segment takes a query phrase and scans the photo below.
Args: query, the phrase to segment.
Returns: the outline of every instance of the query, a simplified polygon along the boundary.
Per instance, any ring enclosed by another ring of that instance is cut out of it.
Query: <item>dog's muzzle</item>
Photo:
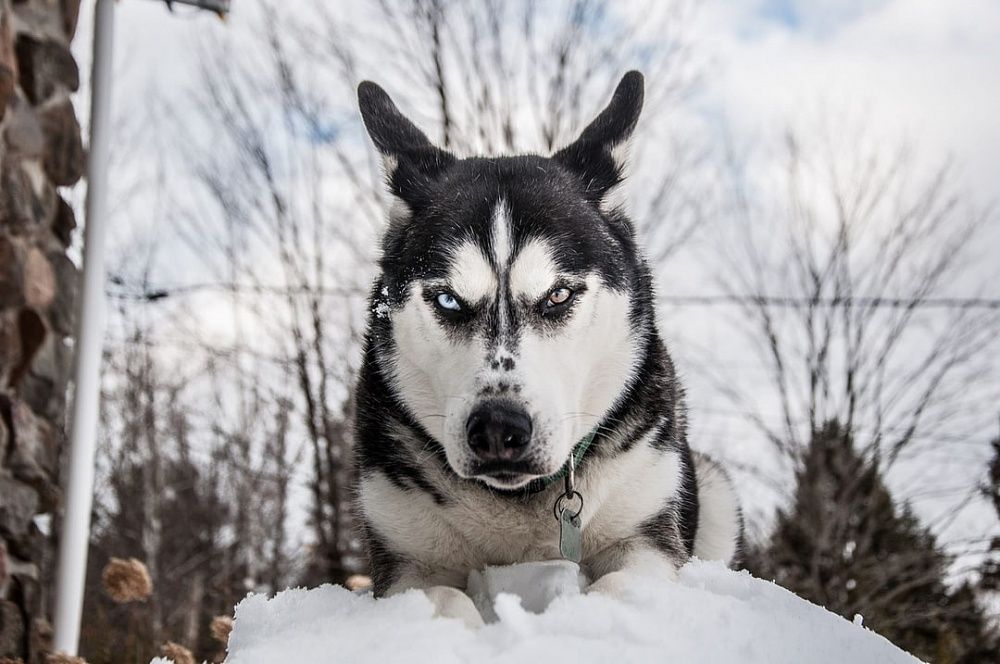
[[[524,409],[511,402],[498,400],[483,403],[474,408],[467,421],[466,428],[467,442],[477,461],[476,475],[500,473],[523,472],[519,467],[529,448],[532,432],[532,420]]]

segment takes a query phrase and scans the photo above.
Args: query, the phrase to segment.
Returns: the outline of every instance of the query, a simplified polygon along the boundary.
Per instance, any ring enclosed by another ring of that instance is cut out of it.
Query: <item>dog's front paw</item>
[[[470,597],[460,590],[456,588],[445,586],[434,586],[423,591],[435,606],[435,616],[450,618],[456,618],[463,621],[467,627],[475,629],[484,625],[484,620]]]
[[[636,575],[621,571],[606,574],[595,581],[586,590],[587,594],[594,593],[618,599],[622,599],[629,587],[633,586],[638,579]]]
[[[625,598],[631,588],[640,586],[652,579],[659,581],[676,581],[678,577],[676,568],[671,565],[657,565],[649,569],[625,569],[608,573],[594,581],[587,589],[586,594],[595,593],[619,599]]]

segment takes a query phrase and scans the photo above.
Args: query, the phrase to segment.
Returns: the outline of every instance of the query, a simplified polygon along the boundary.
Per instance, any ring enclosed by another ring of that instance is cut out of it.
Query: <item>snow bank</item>
[[[918,661],[878,635],[803,600],[776,585],[725,569],[721,564],[693,562],[682,568],[679,583],[648,583],[633,589],[623,601],[596,595],[577,594],[575,589],[556,597],[541,615],[526,611],[517,597],[500,593],[493,607],[499,621],[473,631],[456,620],[433,618],[431,604],[419,591],[379,600],[335,586],[284,591],[271,599],[251,595],[237,606],[235,626],[229,641],[228,664],[247,664],[404,661],[431,664],[477,662],[619,662],[780,663],[839,662],[887,664]]]

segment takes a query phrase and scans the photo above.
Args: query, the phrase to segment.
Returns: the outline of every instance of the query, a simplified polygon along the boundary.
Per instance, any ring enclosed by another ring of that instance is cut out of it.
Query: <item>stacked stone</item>
[[[51,598],[43,583],[51,573],[52,539],[47,532],[60,505],[59,462],[64,443],[65,391],[69,370],[77,271],[66,255],[75,225],[74,213],[58,190],[75,184],[83,174],[85,160],[80,128],[69,96],[79,87],[79,72],[68,47],[76,27],[79,0],[0,0],[0,658],[32,664],[44,661],[51,631],[46,616]]]

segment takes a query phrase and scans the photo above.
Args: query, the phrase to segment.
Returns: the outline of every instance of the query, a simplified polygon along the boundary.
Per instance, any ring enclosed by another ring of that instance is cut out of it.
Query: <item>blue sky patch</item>
[[[801,17],[794,0],[764,0],[760,5],[757,13],[762,19],[779,23],[793,29],[797,29],[801,27]]]

